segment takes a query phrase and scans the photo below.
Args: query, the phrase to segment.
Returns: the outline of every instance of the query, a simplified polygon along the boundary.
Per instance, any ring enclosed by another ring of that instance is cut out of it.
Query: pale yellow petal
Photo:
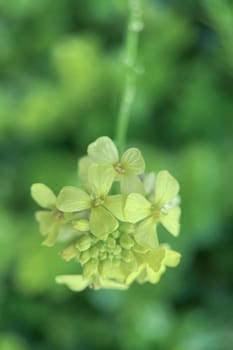
[[[181,257],[181,253],[180,255],[179,253],[175,251],[170,249],[166,249],[166,254],[165,259],[164,261],[167,266],[174,267],[178,265],[180,261]]]
[[[46,238],[42,243],[42,245],[50,247],[54,246],[55,242],[56,243],[58,235],[59,235],[60,224],[58,223],[54,223],[52,227],[51,228],[50,233],[49,231]]]
[[[88,183],[91,191],[95,196],[96,197],[104,197],[107,195],[111,188],[112,184],[114,180],[115,173],[112,167],[112,166],[100,164],[99,165],[95,164],[94,164],[89,167],[88,174]]]
[[[127,197],[125,208],[125,215],[127,220],[131,223],[135,223],[151,215],[151,203],[144,198],[141,194],[133,193]]]
[[[125,290],[129,287],[125,284],[121,283],[108,279],[100,278],[99,280],[100,286],[101,288],[106,289],[112,289]]]
[[[179,222],[181,211],[180,207],[176,207],[169,210],[167,214],[162,214],[160,221],[163,225],[172,235],[177,236],[178,236],[180,229],[180,224]]]
[[[58,284],[64,284],[72,290],[75,291],[81,291],[85,289],[90,283],[90,281],[82,276],[83,275],[60,275],[62,276],[57,276],[56,279],[55,279]]]
[[[155,272],[159,272],[161,268],[161,265],[164,264],[166,255],[166,250],[167,249],[158,247],[158,248],[146,254],[145,258],[147,262],[150,267]]]
[[[60,192],[57,199],[56,205],[58,209],[64,212],[72,212],[84,210],[90,208],[91,204],[89,195],[84,191],[78,188],[71,186],[65,186]]]
[[[144,187],[142,182],[138,176],[136,175],[125,175],[120,177],[120,183],[121,193],[125,195],[132,193],[137,193],[144,194]]]
[[[109,137],[103,136],[104,137],[99,137],[95,142],[91,143],[88,147],[88,155],[91,159],[93,162],[101,164],[114,164],[118,161],[119,157],[118,155],[118,151],[115,145],[111,139]]]
[[[36,183],[31,186],[31,195],[34,200],[43,208],[51,208],[55,207],[56,197],[52,190],[47,186],[41,183]]]
[[[107,196],[104,203],[104,207],[108,209],[116,218],[122,221],[126,221],[124,210],[126,199],[124,196],[120,195],[114,195],[110,196]]]
[[[162,264],[160,270],[157,272],[153,271],[153,270],[148,264],[144,264],[144,268],[142,269],[140,274],[138,275],[137,279],[138,283],[143,284],[141,283],[149,282],[154,284],[158,283],[160,279],[162,274],[164,273],[165,269]]]
[[[172,201],[179,191],[179,183],[168,171],[164,170],[158,173],[156,177],[155,186],[155,202],[162,206]]]
[[[136,242],[144,247],[146,247],[152,249],[158,246],[158,240],[156,230],[156,224],[153,218],[149,217],[138,224],[138,226],[136,229],[135,238]]]
[[[162,264],[161,267],[159,271],[158,272],[154,272],[153,269],[151,269],[148,265],[147,268],[147,281],[153,284],[155,284],[159,282],[162,274],[165,272],[165,269]]]
[[[121,159],[121,164],[128,174],[142,174],[145,170],[145,162],[141,153],[137,148],[131,148],[127,150],[126,150],[122,156]]]
[[[80,159],[79,158],[78,165],[78,174],[81,179],[86,180],[87,180],[88,174],[88,169],[91,164],[93,164],[93,161],[87,156],[85,156]]]
[[[55,219],[53,214],[52,211],[37,211],[35,216],[38,223],[39,223],[40,231],[41,234],[44,235],[49,234],[47,233],[51,231],[51,227],[54,225]]]
[[[155,173],[151,172],[152,173],[145,174],[145,176],[143,178],[143,182],[144,188],[146,195],[152,198],[154,197],[155,187],[155,177],[156,179]]]
[[[113,232],[114,231],[118,228],[119,223],[111,213],[103,207],[101,206],[97,206],[99,207],[92,208],[90,218],[90,230],[94,235],[100,239],[106,239],[109,233]]]

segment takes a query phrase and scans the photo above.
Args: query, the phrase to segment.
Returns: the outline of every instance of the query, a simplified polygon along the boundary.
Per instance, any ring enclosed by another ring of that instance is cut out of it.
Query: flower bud
[[[133,248],[133,249],[136,253],[140,253],[143,254],[147,252],[148,250],[148,249],[142,246],[135,242]]]
[[[97,245],[93,246],[89,249],[90,254],[92,258],[97,258],[99,254],[99,250],[97,246]]]
[[[97,259],[93,259],[89,260],[84,266],[83,269],[83,275],[86,277],[90,277],[97,272],[98,264],[98,263]]]
[[[76,246],[80,251],[85,251],[89,249],[91,245],[91,239],[90,235],[86,234],[83,235],[79,237],[78,237],[77,241]]]
[[[117,230],[115,231],[111,234],[114,239],[117,239],[120,235],[119,231]]]
[[[121,246],[117,244],[113,250],[113,254],[115,255],[119,255],[120,254],[122,250]]]
[[[124,262],[129,263],[129,262],[133,261],[134,257],[131,251],[125,250],[123,250],[121,254],[122,258]]]
[[[90,253],[87,249],[87,251],[85,251],[80,254],[79,261],[80,261],[82,265],[86,263],[90,258]]]
[[[112,262],[108,259],[104,259],[106,260],[101,261],[100,266],[99,265],[101,275],[105,278],[109,278],[107,277],[111,276],[112,268]]]
[[[120,238],[120,242],[121,246],[125,249],[131,249],[134,245],[134,241],[130,236],[126,234],[122,234]]]
[[[64,260],[69,261],[74,258],[76,257],[78,258],[80,254],[80,252],[73,244],[68,246],[64,249],[63,250],[60,255],[61,255],[61,256]]]
[[[126,233],[132,233],[136,230],[135,229],[133,224],[124,222],[125,223],[121,223],[120,230],[121,232]]]
[[[73,227],[77,230],[82,232],[89,231],[89,221],[85,219],[81,219],[73,223]]]
[[[107,244],[108,248],[113,249],[115,248],[116,244],[116,243],[115,239],[114,239],[110,237],[107,239]]]

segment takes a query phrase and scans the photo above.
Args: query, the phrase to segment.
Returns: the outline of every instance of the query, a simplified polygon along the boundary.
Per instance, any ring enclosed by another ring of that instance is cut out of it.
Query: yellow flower
[[[142,283],[146,282],[157,283],[168,266],[176,266],[180,259],[180,254],[159,243],[156,232],[157,223],[161,223],[174,236],[178,236],[180,211],[179,204],[179,184],[166,170],[157,173],[144,173],[145,165],[143,158],[139,150],[135,148],[130,148],[119,158],[118,150],[112,140],[107,137],[101,137],[88,146],[88,155],[79,160],[79,176],[83,180],[81,188],[67,186],[62,189],[57,197],[48,187],[42,184],[34,184],[31,188],[32,198],[45,210],[36,212],[36,218],[39,223],[41,233],[47,237],[43,243],[50,246],[59,241],[67,244],[61,249],[60,256],[66,261],[75,260],[81,265],[82,273],[78,275],[62,275],[56,277],[56,282],[67,285],[72,291],[81,291],[88,287],[95,289],[116,289],[125,290],[135,281]],[[119,181],[121,186],[115,186],[114,181]]]
[[[125,215],[127,220],[132,223],[139,223],[136,229],[135,238],[138,243],[150,248],[158,246],[158,241],[156,231],[156,226],[160,221],[169,232],[175,236],[179,234],[180,225],[179,224],[179,219],[181,211],[178,205],[177,195],[179,191],[179,185],[176,179],[170,175],[168,171],[164,170],[159,172],[156,177],[154,192],[154,197],[149,201],[139,193],[133,193],[128,196],[125,207]]]
[[[116,230],[119,224],[117,219],[124,221],[124,215],[123,211],[124,199],[121,195],[117,195],[107,196],[114,180],[114,171],[106,165],[102,165],[92,164],[88,170],[88,186],[90,190],[90,193],[78,188],[70,186],[64,187],[59,194],[56,202],[57,208],[63,212],[69,213],[87,210],[89,217],[89,227],[91,232],[100,239],[106,239],[107,235],[115,230]]]
[[[91,161],[98,164],[106,164],[110,166],[114,171],[115,175],[115,180],[120,181],[121,189],[121,194],[128,194],[132,192],[136,192],[143,193],[143,186],[141,181],[138,176],[145,171],[145,163],[140,151],[136,148],[130,148],[124,152],[121,158],[119,158],[119,154],[115,144],[113,142],[109,137],[104,136],[98,138],[95,142],[91,143],[88,147],[88,156]],[[88,162],[86,158],[81,162],[82,174],[86,173],[83,169],[84,165],[88,166]]]
[[[162,274],[166,271],[166,267],[174,267],[178,265],[180,261],[181,255],[177,252],[166,247],[161,245],[155,249],[146,253],[142,261],[142,257],[140,257],[142,262],[140,268],[140,270],[136,278],[139,283],[143,283],[148,282],[155,284],[160,280]]]
[[[45,185],[41,183],[36,183],[31,186],[31,194],[33,199],[43,208],[49,210],[37,211],[36,214],[36,219],[40,226],[40,231],[42,235],[46,236],[46,238],[43,242],[43,245],[53,246],[56,241],[60,231],[61,226],[63,225],[65,221],[63,215],[56,207],[56,197],[50,188]]]

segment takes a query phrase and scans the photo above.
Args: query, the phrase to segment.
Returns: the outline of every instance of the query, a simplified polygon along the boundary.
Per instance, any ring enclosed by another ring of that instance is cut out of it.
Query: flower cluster
[[[57,197],[46,185],[38,183],[31,186],[32,197],[44,210],[36,212],[36,218],[39,224],[41,234],[45,236],[44,245],[52,246],[57,242],[62,242],[66,244],[61,253],[61,257],[67,261],[74,259],[82,265],[82,274],[76,275],[63,275],[56,278],[57,283],[65,284],[74,291],[80,291],[88,287],[96,289],[102,288],[127,289],[133,281],[157,283],[168,266],[176,266],[180,259],[180,254],[170,249],[168,245],[159,243],[156,230],[158,224],[161,223],[172,235],[177,236],[179,232],[180,200],[178,195],[179,185],[175,178],[166,170],[155,173],[145,174],[145,163],[141,153],[137,148],[128,148],[120,158],[118,151],[112,140],[107,137],[101,137],[88,146],[87,155],[79,160],[79,174],[83,184],[82,188],[67,186],[62,189]]]

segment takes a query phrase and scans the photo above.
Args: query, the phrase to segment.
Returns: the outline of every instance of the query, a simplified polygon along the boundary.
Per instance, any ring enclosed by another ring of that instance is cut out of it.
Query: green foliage
[[[232,142],[233,121],[232,116],[232,2],[227,0],[201,1],[175,1],[146,0],[143,7],[145,27],[140,37],[138,69],[137,94],[129,130],[128,147],[137,146],[142,150],[148,171],[166,169],[177,178],[181,186],[182,209],[181,234],[177,240],[161,229],[157,236],[182,253],[182,263],[175,269],[168,269],[158,285],[133,286],[127,291],[87,291],[75,295],[53,282],[57,275],[79,273],[73,260],[64,262],[58,254],[62,249],[62,244],[52,248],[38,246],[41,240],[33,215],[36,206],[30,198],[28,189],[33,182],[46,183],[57,194],[63,185],[79,187],[75,163],[85,151],[86,145],[101,135],[114,135],[122,79],[121,52],[127,18],[127,2],[115,0],[103,1],[1,0],[0,5],[0,168],[1,178],[0,203],[0,349],[32,349],[45,350],[53,348],[58,350],[89,349],[232,350],[232,334],[232,211],[233,199],[231,187],[233,167]],[[78,227],[86,228],[86,222],[81,222]]]

